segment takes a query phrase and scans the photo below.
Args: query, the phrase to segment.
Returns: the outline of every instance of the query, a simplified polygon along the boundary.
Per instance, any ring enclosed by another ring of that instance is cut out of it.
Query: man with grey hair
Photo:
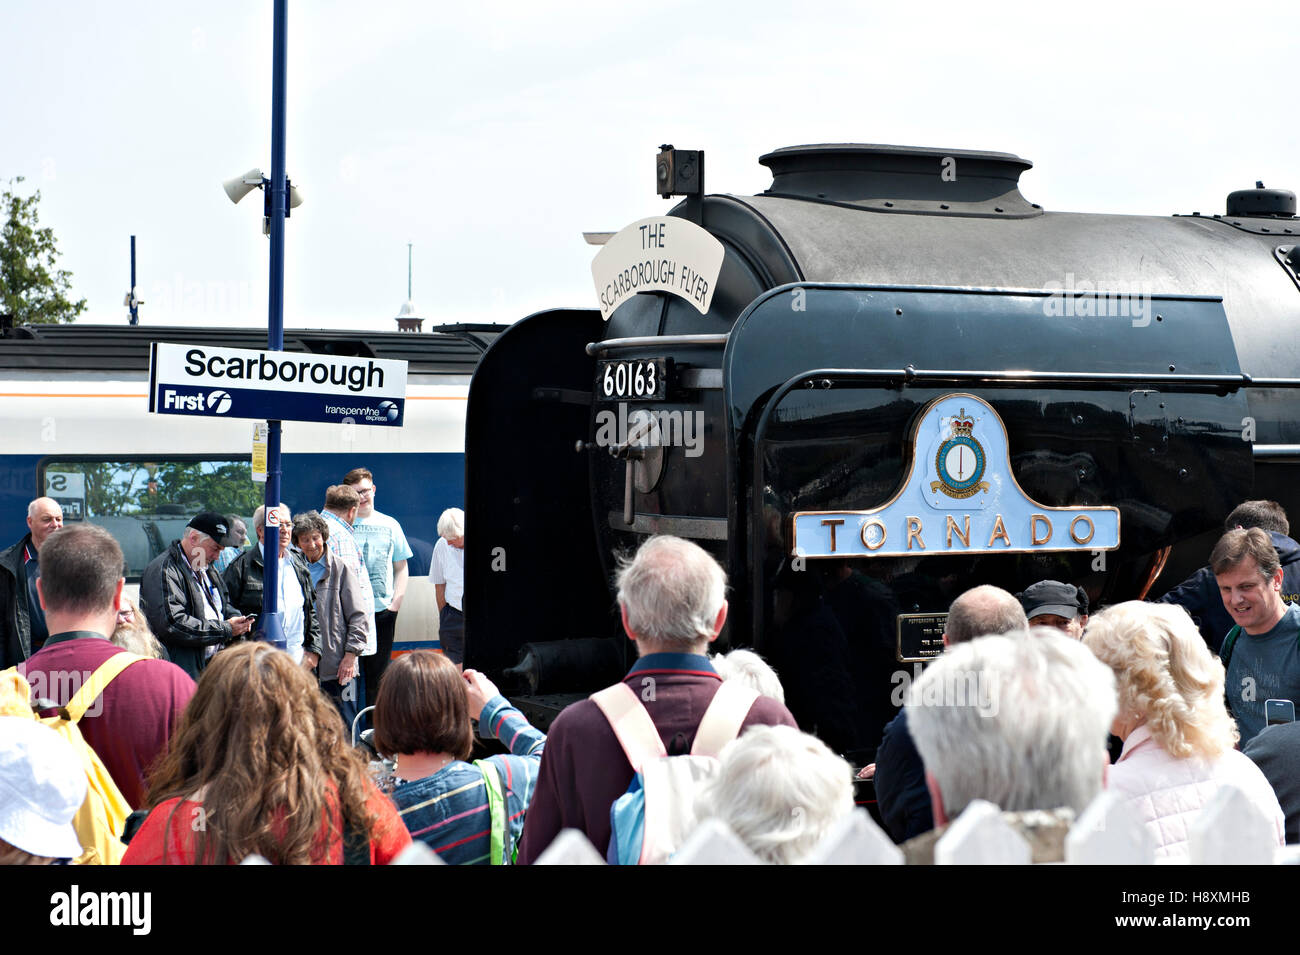
[[[253,623],[252,616],[241,616],[229,599],[224,583],[212,564],[221,551],[221,542],[229,533],[229,522],[224,514],[203,511],[190,521],[181,538],[151,562],[142,573],[139,594],[140,606],[154,634],[166,648],[170,659],[196,680],[211,658],[225,644],[248,633]]]
[[[636,645],[639,659],[623,681],[647,711],[668,756],[690,752],[700,720],[722,683],[706,656],[708,646],[720,635],[727,617],[726,575],[716,561],[695,543],[669,536],[649,537],[631,561],[623,562],[615,581],[624,634]],[[606,715],[595,701],[589,698],[567,707],[551,726],[521,844],[519,862],[533,863],[562,829],[574,828],[582,831],[603,854],[611,836],[610,807],[629,785],[635,773]],[[759,696],[743,718],[742,728],[759,724],[797,726],[791,714],[777,701]]]
[[[924,763],[936,827],[944,827],[976,799],[991,802],[1007,813],[1062,810],[1081,813],[1103,788],[1108,760],[1105,741],[1117,708],[1115,680],[1109,668],[1096,659],[1086,646],[1053,629],[1036,628],[998,636],[982,637],[944,652],[912,687],[906,706],[910,730]],[[937,837],[926,836],[924,849],[930,849]]]
[[[884,826],[895,842],[902,843],[933,828],[930,798],[925,781],[925,767],[909,732],[907,710],[902,710],[885,728],[874,765],[874,778],[878,806]],[[1028,629],[1026,614],[1019,600],[1010,593],[995,586],[983,585],[964,592],[950,605],[943,635],[944,649],[984,636]]]
[[[42,646],[48,635],[44,614],[37,598],[36,583],[40,573],[38,557],[40,546],[52,533],[63,526],[63,513],[58,502],[48,497],[39,497],[29,503],[27,511],[28,535],[0,554],[0,670],[14,665],[28,658]]]
[[[437,524],[439,538],[434,547],[428,576],[435,589],[435,597],[439,613],[439,642],[443,651],[459,668],[463,668],[465,647],[463,610],[465,541],[464,512],[461,508],[448,508],[442,512]]]

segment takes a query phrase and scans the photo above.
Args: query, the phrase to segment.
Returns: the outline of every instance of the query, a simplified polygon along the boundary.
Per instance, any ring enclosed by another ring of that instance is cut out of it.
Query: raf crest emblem
[[[978,419],[967,415],[964,407],[950,421],[951,435],[940,444],[935,460],[935,469],[939,480],[930,483],[931,492],[941,491],[953,499],[966,499],[981,491],[987,494],[990,484],[982,479],[987,465],[983,446],[972,434]]]

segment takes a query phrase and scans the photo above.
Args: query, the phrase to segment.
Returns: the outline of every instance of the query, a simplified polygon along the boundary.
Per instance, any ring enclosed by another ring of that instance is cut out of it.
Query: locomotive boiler
[[[471,384],[466,426],[468,664],[496,674],[531,672],[521,703],[542,724],[566,702],[617,678],[633,647],[621,634],[609,582],[618,556],[656,532],[691,538],[716,556],[729,574],[731,613],[720,646],[752,646],[774,663],[799,723],[857,762],[867,762],[913,668],[936,653],[943,613],[956,594],[983,582],[1017,591],[1042,578],[1077,582],[1095,605],[1160,594],[1204,562],[1228,511],[1245,498],[1272,497],[1299,514],[1300,416],[1300,227],[1293,193],[1259,186],[1230,194],[1225,213],[1149,217],[1050,212],[1021,195],[1018,178],[1032,164],[1010,153],[844,144],[781,148],[762,157],[773,183],[756,197],[704,193],[703,154],[664,147],[657,160],[657,192],[685,197],[666,215],[645,218],[610,237],[593,262],[597,309],[538,312],[509,328],[485,354]],[[619,652],[593,652],[592,638],[609,640]]]

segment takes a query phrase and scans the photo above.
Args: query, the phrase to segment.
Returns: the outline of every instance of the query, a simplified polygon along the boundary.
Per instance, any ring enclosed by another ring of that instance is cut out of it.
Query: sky
[[[1013,152],[1036,164],[1021,180],[1022,193],[1049,210],[1145,214],[1222,212],[1226,193],[1256,183],[1300,191],[1300,127],[1289,118],[1300,36],[1286,5],[1262,3],[830,3],[685,3],[623,4],[583,2],[450,4],[301,0],[289,3],[286,170],[305,200],[285,225],[285,325],[390,330],[407,293],[407,243],[413,243],[413,299],[428,322],[510,322],[547,307],[596,306],[584,231],[610,231],[672,207],[653,193],[653,162],[661,142],[707,151],[706,191],[753,195],[771,182],[758,156],[777,147],[814,142],[870,142]],[[269,242],[261,235],[260,192],[232,206],[221,183],[256,166],[270,175],[272,0],[226,0],[224,4],[0,0],[7,89],[0,101],[0,180],[23,176],[20,192],[41,191],[40,224],[52,227],[76,296],[88,300],[82,321],[125,323],[130,235],[136,235],[142,324],[266,324]]]

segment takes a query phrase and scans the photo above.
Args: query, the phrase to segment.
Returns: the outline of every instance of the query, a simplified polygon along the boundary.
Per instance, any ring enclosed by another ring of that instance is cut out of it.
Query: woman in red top
[[[308,673],[287,654],[264,643],[244,643],[220,652],[203,673],[168,753],[151,775],[147,807],[152,811],[129,845],[122,864],[236,863],[255,853],[275,864],[340,864],[348,862],[388,864],[411,840],[392,803],[373,786],[363,757],[348,744],[342,718]]]

